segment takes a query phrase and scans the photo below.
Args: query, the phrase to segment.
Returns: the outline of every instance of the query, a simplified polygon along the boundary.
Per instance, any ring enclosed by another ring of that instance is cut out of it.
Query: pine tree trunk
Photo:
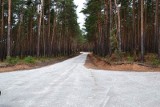
[[[133,51],[136,51],[136,47],[137,49],[136,45],[137,43],[136,44],[137,40],[136,41],[137,37],[136,39],[135,26],[135,0],[133,0],[133,14],[132,18],[133,22],[133,37],[132,37],[134,41],[133,44],[134,44],[134,48],[135,50]]]
[[[39,16],[38,29],[38,34],[37,47],[37,58],[40,54],[40,43],[41,31],[42,17],[43,4],[43,0],[41,0],[41,4],[40,7],[41,7],[39,11]]]
[[[159,35],[158,44],[158,55],[160,61],[160,33],[159,31]]]
[[[121,31],[120,33],[121,29],[120,31],[121,24],[120,19],[120,7],[118,7],[116,0],[113,1],[115,1],[115,5],[116,7],[118,20],[117,29],[118,43],[118,47],[120,53],[121,51]]]
[[[2,10],[1,15],[1,34],[0,34],[2,38],[4,34],[4,1],[2,0],[1,3],[1,12]]]
[[[158,56],[160,60],[160,38],[159,25],[159,18],[158,20],[159,14],[159,0],[156,0],[156,6],[155,19],[155,37],[159,38],[158,39]]]
[[[111,42],[112,34],[112,13],[113,15],[112,10],[112,0],[110,0],[110,38],[109,51],[110,56],[112,53],[112,42],[111,44],[112,40]]]
[[[47,41],[48,39],[47,43],[48,42],[47,44],[48,48],[47,46],[48,54],[50,50],[51,51],[50,41],[52,40],[50,40],[51,34],[51,22],[50,24],[51,20],[51,14],[50,10],[51,6],[51,0],[48,0],[48,6],[49,4],[48,9],[48,37]]]
[[[20,55],[20,52],[21,48],[20,50],[21,45],[20,42],[21,44],[20,40],[21,42],[21,37],[22,29],[23,17],[23,13],[21,12],[19,16],[20,16],[19,27],[18,28],[17,41],[16,45],[18,46],[16,46],[17,52],[16,51],[17,55]]]
[[[154,26],[154,46],[155,52],[157,50],[157,46],[158,32],[158,0],[154,0],[156,1],[154,2],[156,6],[155,9],[156,7],[155,11],[155,15]]]
[[[154,30],[155,42],[155,46],[156,44],[157,39],[159,39],[160,41],[160,36],[158,36],[159,34],[159,29],[158,31],[159,27],[158,24],[159,26],[159,22],[158,18],[159,10],[158,10],[159,8],[158,4],[159,6],[159,0],[156,0],[156,5],[155,18],[155,30],[154,28],[155,32]],[[158,40],[158,54],[160,60],[160,42]]]
[[[140,43],[141,37],[141,0],[138,0],[138,30],[137,43],[137,48],[140,53],[140,48],[141,44],[140,46],[141,41]]]
[[[7,57],[10,57],[11,55],[11,42],[10,44],[11,40],[11,4],[12,0],[8,0],[8,29],[7,42]]]
[[[55,11],[55,15],[53,21],[53,30],[51,39],[51,43],[50,50],[51,48],[50,53],[50,55],[53,50],[53,44],[56,32],[56,26],[57,22],[56,24],[57,16],[56,18],[57,12],[58,11]]]
[[[144,0],[141,0],[141,61],[144,62]]]
[[[29,44],[30,50],[29,54],[32,55],[34,50],[34,44],[33,46],[34,42],[33,44],[34,38],[32,37],[33,33],[33,16],[31,15],[30,14],[29,19],[28,30],[29,40]]]
[[[44,12],[44,5],[42,8],[42,30],[43,44],[43,55],[46,56],[46,40],[45,29],[45,25]],[[48,27],[48,29],[49,29],[49,28]]]
[[[109,29],[109,25],[108,27],[109,23],[108,25],[109,20],[107,19],[109,19],[108,15],[109,11],[108,13],[109,7],[108,8],[109,4],[108,6],[109,0],[105,0],[105,18],[106,16],[105,25],[105,30],[104,31],[102,30],[104,33],[101,35],[104,35],[104,41],[103,39],[104,43],[104,46],[103,53],[104,51],[103,55],[104,57],[107,53],[108,55],[109,49],[110,45],[109,47],[110,44],[109,37],[110,39],[108,31]],[[103,27],[102,28],[103,30]]]

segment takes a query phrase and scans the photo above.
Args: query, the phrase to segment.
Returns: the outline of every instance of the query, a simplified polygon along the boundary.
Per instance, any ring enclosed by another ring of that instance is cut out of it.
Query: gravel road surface
[[[87,55],[87,53],[84,53],[78,56],[56,64],[37,69],[23,71],[21,72],[19,71],[7,73],[0,73],[0,89],[2,93],[0,97],[0,107],[160,107],[160,73],[156,72],[152,73],[152,72],[148,73],[130,72],[119,72],[99,70],[94,70],[85,68],[84,65]]]

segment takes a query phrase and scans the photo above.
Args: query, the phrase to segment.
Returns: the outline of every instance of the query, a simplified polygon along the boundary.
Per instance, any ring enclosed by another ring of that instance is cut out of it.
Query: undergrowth
[[[128,56],[127,59],[129,62],[134,62],[134,57],[130,56]]]
[[[152,59],[152,64],[156,66],[160,65],[160,60],[156,57],[158,56],[153,56]]]
[[[6,60],[7,63],[11,65],[16,65],[19,61],[20,63],[20,58],[18,57],[7,57]]]
[[[28,64],[32,64],[36,62],[36,59],[34,57],[28,56],[24,58],[24,63]]]

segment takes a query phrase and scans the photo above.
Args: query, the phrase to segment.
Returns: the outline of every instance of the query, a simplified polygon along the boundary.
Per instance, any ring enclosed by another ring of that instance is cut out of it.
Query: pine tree
[[[7,41],[7,57],[10,57],[11,55],[11,12],[12,0],[8,0],[8,28]]]

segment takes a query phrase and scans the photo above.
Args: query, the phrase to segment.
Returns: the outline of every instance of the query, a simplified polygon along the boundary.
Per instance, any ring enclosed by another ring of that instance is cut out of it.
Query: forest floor
[[[74,55],[68,56],[55,57],[45,58],[39,58],[35,59],[35,62],[33,63],[25,63],[21,61],[19,63],[15,64],[12,65],[7,63],[8,62],[0,62],[0,73],[9,72],[20,70],[27,70],[39,68],[50,65],[61,62],[70,58],[77,56],[78,54]]]
[[[160,72],[160,67],[159,65],[155,65],[151,64],[153,62],[149,61],[144,62],[146,63],[135,62],[129,61],[124,59],[128,59],[127,58],[123,58],[123,60],[122,61],[118,61],[118,62],[112,59],[115,59],[113,58],[114,54],[112,57],[108,58],[103,58],[96,55],[90,54],[87,56],[87,59],[85,65],[88,68],[97,69],[106,70],[121,71],[126,71],[141,72],[158,72],[156,71]]]

